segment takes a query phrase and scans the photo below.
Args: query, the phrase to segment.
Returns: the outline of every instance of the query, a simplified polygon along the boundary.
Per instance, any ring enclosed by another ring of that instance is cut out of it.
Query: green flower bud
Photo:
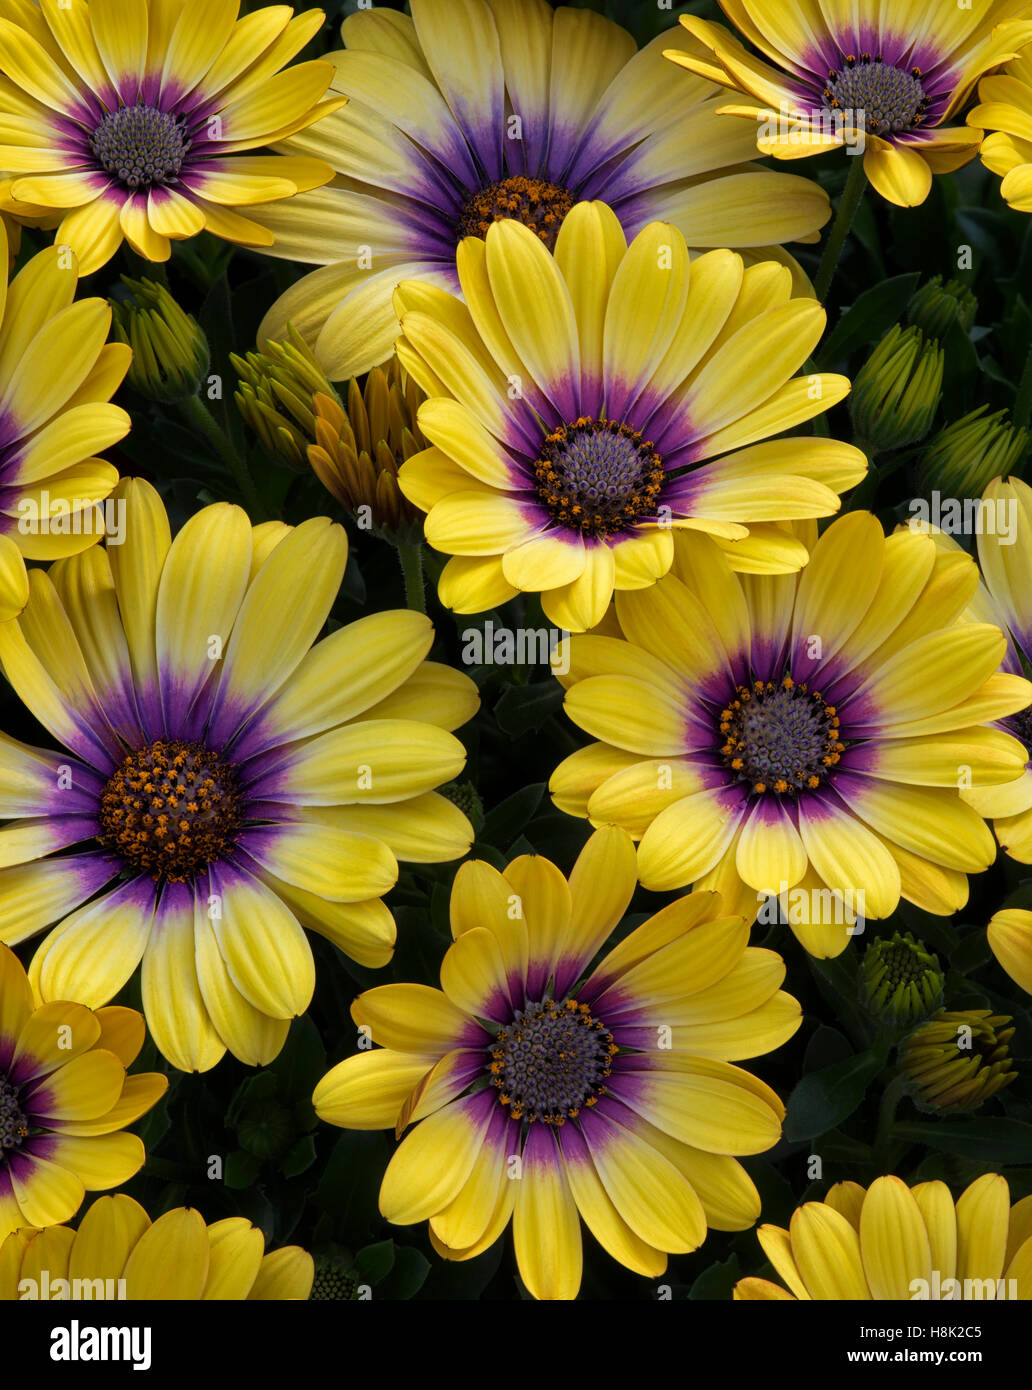
[[[122,282],[130,292],[130,298],[111,300],[113,339],[130,345],[134,357],[126,378],[140,394],[154,401],[169,403],[183,400],[197,393],[208,372],[210,357],[207,339],[196,320],[182,309],[164,286],[147,279],[135,281],[123,275]]]
[[[941,347],[915,327],[904,329],[896,324],[874,350],[854,380],[850,406],[854,429],[861,446],[876,452],[902,448],[923,438],[931,427],[941,396],[944,360]]]
[[[978,1108],[990,1097],[1016,1079],[1017,1070],[1009,1054],[1008,1043],[1014,1033],[1011,1017],[992,1015],[988,1009],[939,1013],[913,1031],[898,1047],[898,1066],[908,1091],[918,1108],[928,1112],[970,1111]]]
[[[472,782],[467,780],[463,782],[454,782],[440,788],[440,792],[463,812],[472,824],[475,832],[479,833],[484,821],[483,803]]]
[[[335,1254],[315,1255],[315,1271],[313,1285],[309,1297],[310,1301],[356,1301],[361,1282],[350,1260],[344,1256]]]
[[[988,405],[983,405],[937,432],[927,443],[916,469],[916,479],[919,491],[924,494],[936,489],[960,498],[980,497],[991,479],[1022,472],[1021,466],[1028,456],[1029,432],[1009,423],[1008,411],[1001,409],[987,416]]]
[[[892,937],[874,940],[865,951],[859,979],[861,1001],[873,1016],[887,1023],[909,1028],[942,1007],[943,999],[943,978],[938,959],[910,934],[896,932]]]
[[[308,450],[307,459],[319,479],[345,509],[357,516],[362,529],[382,528],[397,535],[422,536],[422,513],[403,496],[396,481],[400,467],[408,458],[429,446],[417,425],[417,411],[426,396],[393,357],[385,366],[370,370],[361,388],[356,378],[347,385],[346,404],[320,393],[313,400],[315,442]]]
[[[245,421],[258,437],[268,454],[300,472],[308,470],[307,450],[316,437],[313,398],[320,394],[341,405],[340,397],[319,366],[315,356],[292,324],[286,341],[267,341],[262,352],[250,352],[244,357],[230,353],[230,358],[239,378],[239,386],[233,397]]]
[[[941,276],[935,276],[918,289],[908,303],[906,313],[908,322],[920,328],[928,337],[942,339],[956,322],[966,334],[973,325],[978,306],[976,297],[961,280],[953,279],[943,285]]]

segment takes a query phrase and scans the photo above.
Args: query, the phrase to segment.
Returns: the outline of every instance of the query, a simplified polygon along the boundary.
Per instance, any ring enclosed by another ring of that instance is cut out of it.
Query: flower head
[[[245,246],[268,247],[271,233],[233,208],[284,199],[329,181],[334,170],[321,160],[245,153],[288,137],[342,106],[344,98],[322,99],[334,74],[331,63],[316,60],[279,72],[321,25],[323,12],[314,9],[294,18],[288,6],[268,6],[239,19],[239,0],[43,0],[33,21],[0,18],[0,110],[6,117],[0,153],[0,207],[16,216],[38,216],[56,208],[64,211],[55,239],[76,251],[82,275],[104,266],[125,239],[136,253],[152,262],[168,260],[171,240],[191,238],[203,230]]]
[[[976,541],[984,585],[973,596],[967,616],[976,622],[997,622],[1007,635],[1007,645],[1001,661],[1001,672],[1025,675],[1032,667],[1032,595],[1027,576],[1032,550],[1032,488],[1018,477],[991,479],[982,496],[976,529]],[[1009,856],[1022,863],[1032,863],[1032,769],[1027,769],[1020,780],[997,787],[968,787],[963,796],[981,815],[992,819],[997,840]],[[1032,702],[1001,721],[1001,726],[1020,740],[1027,750],[1032,751]],[[949,537],[940,537],[937,543],[948,548],[956,545]]]
[[[0,1300],[28,1298],[47,1300],[89,1300],[104,1298],[150,1301],[181,1300],[306,1300],[313,1283],[313,1258],[296,1245],[266,1252],[263,1232],[241,1217],[232,1217],[207,1225],[197,1209],[178,1207],[151,1221],[143,1206],[124,1194],[95,1199],[76,1230],[54,1225],[38,1233],[17,1230],[0,1245]]]
[[[650,588],[616,595],[620,637],[588,635],[571,639],[565,710],[578,726],[600,741],[561,762],[550,781],[553,798],[562,810],[621,826],[640,839],[638,861],[642,884],[660,892],[689,884],[722,890],[740,911],[747,900],[787,891],[792,903],[791,925],[809,951],[837,955],[850,940],[848,907],[873,920],[890,915],[903,897],[929,911],[950,915],[967,900],[967,874],[984,870],[996,855],[989,828],[961,797],[961,785],[996,786],[1022,777],[1027,754],[1017,738],[983,723],[1022,707],[1032,694],[1028,681],[998,670],[1006,639],[992,623],[956,622],[977,587],[977,569],[967,555],[940,552],[931,538],[905,529],[886,539],[875,516],[855,511],[829,525],[799,576],[735,575],[710,538],[693,534],[682,542],[675,571]]]
[[[0,659],[12,686],[64,750],[37,749],[3,736],[0,813],[20,818],[6,830],[8,867],[0,871],[0,935],[13,943],[53,926],[31,963],[34,984],[44,999],[74,998],[93,1007],[111,999],[143,960],[142,993],[150,1030],[163,1054],[183,1070],[206,1070],[228,1050],[247,1063],[263,1063],[278,1055],[293,1016],[306,1010],[314,988],[314,961],[302,925],[320,932],[366,966],[383,965],[392,955],[396,926],[380,897],[397,881],[398,857],[431,863],[465,854],[473,832],[458,808],[432,790],[461,771],[466,752],[449,731],[473,715],[478,699],[470,678],[424,660],[434,638],[425,616],[405,611],[372,614],[316,643],[339,589],[348,547],[342,529],[319,517],[292,528],[277,522],[253,527],[242,509],[222,503],[201,509],[172,540],[164,506],[149,484],[129,479],[117,489],[125,508],[123,537],[46,571],[32,570],[30,602],[19,621],[0,627]]]
[[[977,1109],[988,1099],[1016,1079],[1017,1071],[1009,1053],[1008,1044],[1015,1031],[1012,1018],[983,1009],[954,1012],[941,1011],[913,1031],[900,1045],[898,1055],[899,1070],[915,1103],[923,1110],[935,1113],[961,1112]]]
[[[628,32],[590,9],[548,5],[545,0],[411,0],[412,19],[387,9],[360,10],[343,21],[344,52],[334,53],[334,89],[350,97],[349,106],[281,146],[292,153],[328,160],[340,176],[332,186],[252,214],[276,234],[272,254],[323,266],[286,292],[262,321],[258,339],[283,338],[288,321],[295,321],[333,381],[352,377],[389,358],[397,331],[391,296],[399,280],[412,278],[457,291],[456,248],[466,236],[482,237],[498,218],[516,218],[550,249],[572,205],[601,197],[611,204],[628,240],[656,218],[674,223],[692,249],[735,247],[750,257],[779,257],[794,267],[800,288],[807,283],[779,243],[814,240],[830,214],[826,195],[811,181],[757,167],[751,132],[719,117],[720,90],[709,81],[666,84],[661,38],[637,52]]]
[[[1032,912],[1021,909],[1005,909],[996,913],[988,924],[987,933],[988,944],[997,960],[1009,976],[1027,993],[1032,994]]]
[[[774,1092],[732,1062],[770,1052],[795,1033],[801,1019],[797,1002],[779,990],[785,964],[772,952],[750,948],[745,919],[725,914],[718,894],[697,894],[675,901],[622,939],[592,970],[591,963],[629,905],[636,883],[632,842],[613,826],[591,836],[568,880],[543,856],[521,856],[501,874],[480,860],[461,865],[451,895],[452,944],[441,963],[441,992],[421,985],[390,984],[359,996],[351,1014],[379,1047],[338,1063],[318,1085],[312,1100],[321,1119],[351,1129],[412,1128],[387,1167],[380,1195],[380,1211],[397,1225],[430,1220],[431,1241],[445,1259],[470,1259],[496,1242],[511,1218],[520,1276],[536,1298],[575,1298],[581,1277],[581,1219],[612,1256],[635,1272],[655,1278],[666,1268],[666,1254],[695,1250],[708,1229],[745,1230],[759,1214],[759,1195],[733,1155],[759,1154],[777,1142],[784,1109]]]
[[[167,1078],[157,1073],[125,1074],[145,1041],[142,1016],[130,1009],[112,1006],[93,1011],[77,1003],[56,1000],[35,1008],[32,988],[19,960],[7,946],[0,944],[0,1241],[19,1228],[47,1227],[67,1220],[79,1209],[85,1193],[117,1186],[131,1178],[144,1163],[144,1146],[138,1137],[120,1132],[151,1108],[167,1089]]]
[[[128,346],[106,342],[113,312],[105,299],[89,298],[75,301],[78,263],[67,246],[55,246],[38,253],[7,283],[6,233],[0,224],[0,538],[8,537],[26,558],[47,559],[70,555],[95,543],[105,531],[95,506],[109,496],[119,477],[115,467],[94,455],[122,439],[131,427],[128,413],[110,402],[132,360]]]
[[[734,1289],[735,1300],[911,1300],[1032,1298],[1032,1236],[1029,1225],[1032,1197],[1010,1206],[1008,1182],[1000,1175],[988,1174],[971,1183],[956,1202],[943,1181],[924,1182],[911,1187],[897,1176],[878,1177],[867,1190],[852,1181],[834,1184],[823,1201],[806,1202],[794,1212],[788,1230],[765,1224],[757,1230],[758,1240],[784,1287],[762,1278],[743,1278]]]
[[[933,173],[951,172],[976,157],[982,133],[967,126],[947,124],[959,114],[980,76],[1017,55],[1032,39],[1032,22],[1007,22],[1027,12],[1026,0],[991,0],[977,7],[957,6],[953,0],[862,0],[852,5],[809,5],[794,11],[786,23],[784,0],[721,0],[722,7],[736,29],[763,55],[758,59],[728,28],[685,14],[680,22],[702,47],[702,52],[670,49],[664,55],[680,66],[744,95],[748,100],[716,109],[759,125],[755,146],[763,154],[789,160],[846,146],[855,158],[862,152],[864,171],[879,194],[900,207],[922,204],[931,189]]]
[[[1000,71],[983,79],[979,86],[979,104],[968,115],[969,125],[991,132],[982,141],[979,153],[984,165],[1001,178],[1001,195],[1010,206],[1021,212],[1032,213],[1032,50],[1027,49]]]
[[[801,544],[786,556],[785,536],[768,534],[777,520],[828,515],[841,506],[838,493],[863,478],[867,461],[857,448],[834,440],[776,436],[821,413],[845,395],[850,383],[839,375],[794,376],[821,337],[826,313],[813,299],[792,298],[789,271],[768,261],[747,269],[733,251],[714,251],[693,261],[678,230],[668,223],[650,223],[628,247],[613,211],[598,203],[578,205],[565,220],[553,255],[520,223],[505,220],[459,246],[458,267],[466,308],[443,290],[405,281],[396,294],[403,327],[397,355],[430,397],[417,418],[432,447],[403,465],[399,486],[425,512],[429,544],[452,555],[439,581],[442,601],[461,612],[483,611],[523,590],[538,591],[550,622],[578,632],[599,623],[615,590],[641,589],[670,570],[678,528],[706,530],[728,544],[749,539],[752,560],[790,571],[806,562]]]

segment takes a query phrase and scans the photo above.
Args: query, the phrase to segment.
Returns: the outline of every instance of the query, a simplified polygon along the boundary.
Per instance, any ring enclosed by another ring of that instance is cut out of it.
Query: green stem
[[[254,522],[268,520],[267,511],[258,493],[244,458],[237,450],[225,432],[206,408],[197,394],[177,402],[177,406],[186,421],[195,427],[211,446],[219,458],[231,472]]]
[[[824,303],[847,236],[864,195],[867,184],[862,155],[849,156],[851,163],[849,175],[828,240],[824,249],[815,282],[815,298]]]
[[[398,540],[397,546],[405,587],[406,603],[409,609],[423,613],[426,611],[423,565],[423,548],[421,542],[405,542]]]
[[[1021,427],[1026,426],[1032,418],[1032,346],[1030,348],[1017,390],[1013,414],[1014,425]]]
[[[879,1110],[874,1150],[875,1160],[884,1171],[889,1171],[889,1166],[885,1160],[887,1156],[886,1152],[891,1139],[892,1129],[898,1107],[905,1092],[905,1079],[897,1074],[884,1090]]]

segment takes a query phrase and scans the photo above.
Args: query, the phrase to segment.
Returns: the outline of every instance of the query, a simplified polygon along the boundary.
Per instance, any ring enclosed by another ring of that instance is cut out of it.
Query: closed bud
[[[349,383],[344,404],[328,395],[317,395],[313,401],[315,443],[308,450],[308,460],[319,479],[348,512],[360,515],[363,507],[372,527],[398,534],[412,530],[417,539],[421,534],[421,513],[404,498],[396,481],[401,464],[428,446],[416,423],[417,411],[426,396],[406,374],[395,356],[386,366],[370,370],[361,387],[356,379]]]
[[[865,952],[860,973],[860,999],[869,1012],[882,1022],[904,1028],[912,1026],[941,1008],[943,1001],[943,977],[937,957],[910,934],[897,932],[891,937],[873,941]]]
[[[941,397],[944,359],[941,347],[915,327],[904,329],[897,325],[883,338],[855,378],[850,398],[850,410],[859,445],[876,453],[905,447],[923,438],[929,431]]]
[[[234,398],[242,417],[257,436],[268,454],[299,472],[308,470],[307,452],[315,437],[315,396],[325,396],[340,405],[340,398],[320,367],[313,353],[292,324],[286,340],[265,342],[262,352],[249,352],[243,357],[233,353],[229,357],[240,380]]]
[[[1009,423],[1008,411],[1001,409],[987,416],[988,405],[983,405],[937,432],[928,442],[915,469],[918,488],[922,495],[936,489],[959,498],[979,497],[992,479],[1022,472],[1029,450],[1029,431]]]
[[[1010,1056],[1008,1044],[1015,1031],[1010,1017],[993,1015],[988,1009],[938,1013],[907,1036],[899,1046],[898,1057],[899,1071],[915,1104],[922,1110],[939,1113],[973,1110],[1016,1079],[1017,1069]]]
[[[133,359],[127,375],[128,383],[142,395],[154,401],[172,403],[196,395],[207,374],[210,358],[206,336],[194,318],[183,310],[165,287],[146,278],[136,281],[123,276],[122,281],[129,293],[128,297],[112,300],[112,337],[132,347]]]
[[[977,298],[962,281],[953,278],[944,285],[941,276],[935,276],[919,288],[911,298],[907,306],[906,315],[908,322],[918,327],[929,337],[942,340],[955,323],[966,333],[973,325],[978,306]]]

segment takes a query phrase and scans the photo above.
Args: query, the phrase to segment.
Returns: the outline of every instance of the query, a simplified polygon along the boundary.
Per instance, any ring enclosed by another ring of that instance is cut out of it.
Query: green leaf
[[[853,1055],[853,1049],[847,1038],[836,1029],[822,1024],[811,1037],[807,1045],[802,1068],[804,1074],[819,1071],[845,1059]]]
[[[867,1088],[884,1064],[884,1055],[879,1051],[869,1050],[807,1075],[797,1084],[789,1099],[783,1137],[791,1142],[819,1136],[838,1126],[855,1111],[864,1098]]]
[[[736,1254],[731,1254],[727,1260],[713,1264],[695,1279],[688,1296],[688,1300],[716,1300],[725,1302],[731,1299],[734,1286],[740,1276],[739,1260]]]
[[[991,1162],[995,1166],[1032,1163],[1032,1126],[1020,1121],[1003,1117],[963,1119],[959,1118],[943,1118],[936,1122],[924,1121],[898,1122],[893,1125],[893,1135],[897,1138],[962,1156]]]
[[[327,1070],[325,1050],[316,1027],[310,1018],[306,1015],[293,1020],[285,1045],[277,1058],[267,1068],[280,1079],[282,1095],[292,1098],[310,1098],[315,1086]]]
[[[523,686],[508,685],[494,708],[494,714],[500,729],[511,737],[518,737],[526,733],[539,730],[546,720],[560,709],[564,696],[563,688],[554,679]]]
[[[411,1247],[398,1246],[393,1267],[381,1286],[380,1292],[382,1297],[394,1300],[408,1300],[415,1296],[423,1285],[431,1268],[429,1262],[421,1252]]]
[[[478,839],[497,846],[508,846],[522,831],[538,808],[545,790],[545,783],[535,783],[511,795],[485,815],[483,828]]]
[[[819,352],[818,359],[823,367],[847,357],[859,347],[874,343],[901,319],[906,303],[916,289],[920,279],[918,271],[893,277],[861,293],[851,307],[845,311]]]
[[[298,1139],[285,1156],[280,1166],[280,1171],[288,1178],[298,1176],[312,1166],[316,1158],[316,1151],[314,1139],[311,1135],[306,1135]]]
[[[228,1188],[240,1190],[249,1188],[257,1181],[261,1167],[260,1160],[252,1154],[236,1149],[227,1156],[224,1167],[224,1183]]]
[[[355,1261],[356,1271],[360,1277],[361,1281],[373,1286],[389,1274],[395,1263],[396,1249],[393,1240],[389,1239],[382,1242],[367,1246],[356,1254]]]

